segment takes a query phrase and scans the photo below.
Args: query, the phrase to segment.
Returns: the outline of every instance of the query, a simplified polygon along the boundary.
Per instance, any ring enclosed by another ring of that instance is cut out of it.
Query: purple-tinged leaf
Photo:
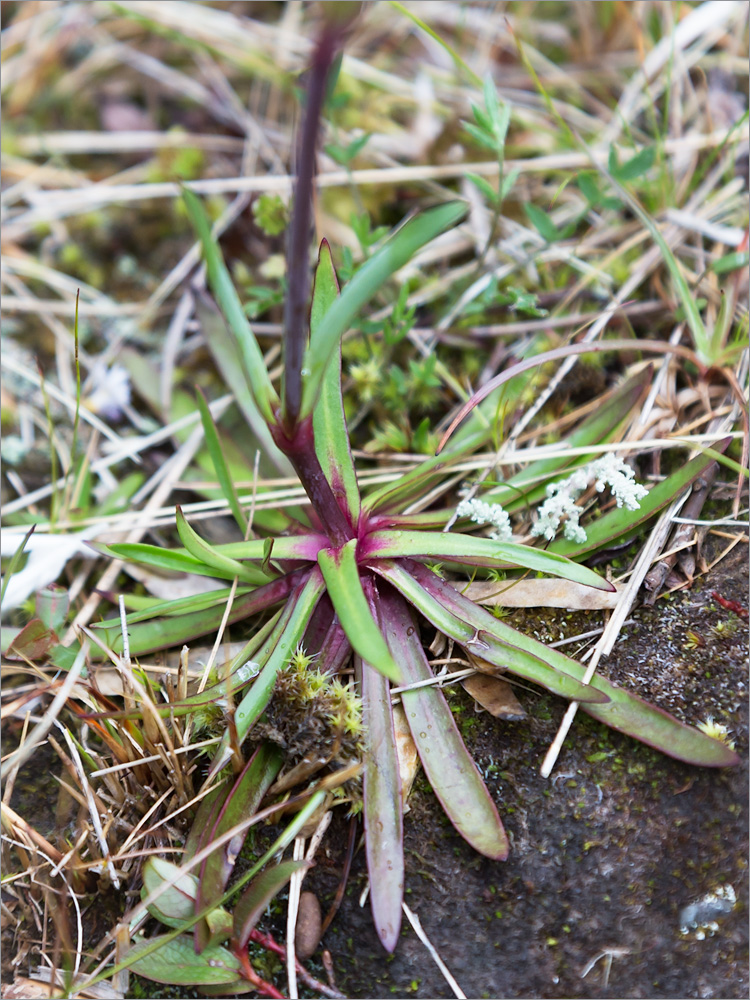
[[[217,839],[248,816],[256,812],[261,801],[280,770],[283,758],[279,749],[269,744],[262,744],[244,768],[220,808],[211,826],[210,836],[206,839],[206,845]],[[218,902],[223,893],[245,839],[245,831],[226,844],[211,853],[204,861],[200,868],[198,894],[196,902],[197,911]],[[208,927],[204,921],[199,921],[195,927],[195,945],[198,952],[202,951],[209,939]]]
[[[443,693],[436,685],[403,692],[401,697],[405,715],[427,777],[447,815],[460,834],[475,850],[495,860],[506,860],[509,850],[509,844],[495,805],[473,760],[465,746]],[[399,656],[404,685],[433,679],[434,675],[424,653],[415,616],[403,597],[391,590],[381,594],[381,618],[386,635],[394,654]]]
[[[659,750],[665,754],[695,765],[718,767],[735,765],[738,761],[737,755],[726,745],[680,722],[668,713],[619,687],[597,673],[584,690],[607,697],[607,703],[595,704],[590,697],[586,702],[574,695],[574,700],[581,702],[581,708],[598,720]],[[514,641],[523,648],[544,657],[557,672],[582,681],[586,668],[580,663],[505,625],[458,593],[447,583],[418,563],[409,563],[406,577],[411,576],[429,594],[465,620],[466,624],[477,630],[490,648],[477,650],[482,658],[489,659],[496,654],[493,639]],[[390,573],[388,577],[400,589],[399,583]],[[513,673],[521,673],[515,666],[508,666]],[[534,680],[531,673],[522,675]],[[421,610],[419,603],[413,599],[414,604]]]
[[[223,605],[175,617],[168,616],[157,620],[138,623],[129,627],[130,653],[134,656],[186,643],[195,638],[218,630],[226,610]],[[230,625],[275,605],[286,599],[298,584],[309,576],[309,570],[301,570],[272,581],[234,602],[226,624]],[[116,652],[122,652],[122,639],[120,619],[113,619],[92,625],[109,648]],[[90,656],[94,659],[101,659],[105,654],[93,645],[90,649]]]
[[[388,680],[360,658],[355,656],[355,667],[359,678],[363,707],[363,720],[367,736],[367,752],[365,756],[363,781],[364,819],[371,908],[377,933],[387,951],[392,952],[397,944],[400,930],[404,884],[403,831],[403,807],[389,684]]]
[[[3,654],[12,660],[29,660],[33,662],[45,658],[51,650],[59,641],[57,634],[39,619],[35,618],[30,621],[21,629],[15,632],[9,627],[4,627],[2,640]]]
[[[404,560],[409,570],[401,563],[374,562],[372,567],[398,589],[419,612],[441,631],[501,670],[508,670],[544,687],[553,693],[582,702],[600,702],[606,699],[601,692],[583,684],[571,673],[562,669],[568,658],[496,620],[493,616],[464,598],[447,583],[418,563]]]
[[[324,550],[319,553],[318,560],[331,601],[349,640],[353,648],[361,657],[390,679],[399,680],[400,676],[399,669],[382,635],[365,596],[357,562],[357,539],[352,539],[337,550]]]
[[[593,571],[559,555],[531,546],[448,532],[412,531],[374,531],[360,542],[358,554],[361,561],[383,558],[416,557],[435,558],[455,563],[495,567],[504,566],[517,566],[580,583],[605,591],[616,589],[610,583]]]
[[[286,861],[266,869],[254,878],[237,903],[234,908],[233,937],[233,944],[236,950],[242,950],[247,946],[252,932],[266,908],[286,884],[294,873],[308,866],[309,862],[301,860],[299,861]]]
[[[273,538],[272,560],[304,560],[315,561],[320,550],[329,546],[330,542],[325,534],[314,532],[280,536]],[[270,539],[252,539],[244,541],[220,544],[213,547],[214,551],[233,559],[240,560],[250,559],[263,560],[266,555],[266,545]]]
[[[313,421],[315,448],[323,471],[331,487],[337,502],[351,524],[356,528],[360,511],[360,499],[355,468],[350,448],[348,430],[345,418],[341,386],[341,348],[339,342],[332,351],[326,367],[321,386],[320,395],[313,411]],[[339,296],[339,287],[328,243],[322,240],[314,282],[310,319],[310,337],[313,344],[320,331],[322,319]]]

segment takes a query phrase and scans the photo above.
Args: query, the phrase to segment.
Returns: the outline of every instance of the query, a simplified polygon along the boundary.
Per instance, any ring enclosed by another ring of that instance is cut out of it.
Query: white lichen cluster
[[[476,499],[464,499],[457,506],[457,517],[466,517],[478,524],[486,524],[494,526],[489,536],[494,540],[507,541],[511,539],[512,533],[509,516],[499,504],[492,504]]]
[[[712,716],[708,715],[705,721],[697,724],[697,728],[709,736],[720,741],[733,750],[735,749],[735,743],[731,736],[731,730],[725,725],[714,720]]]
[[[581,544],[587,540],[586,532],[579,522],[584,509],[575,502],[593,480],[597,491],[602,492],[609,486],[618,507],[625,507],[630,510],[639,510],[641,500],[648,494],[647,489],[634,481],[634,471],[613,453],[608,454],[575,470],[568,478],[551,484],[546,488],[547,497],[538,510],[538,518],[531,530],[532,536],[543,536],[549,540],[553,540],[564,518],[564,538]],[[476,499],[464,499],[457,506],[457,516],[469,518],[476,523],[491,525],[493,529],[490,534],[491,539],[506,541],[511,539],[512,531],[509,516],[500,505]]]
[[[634,481],[634,471],[612,452],[574,471],[567,479],[550,484],[547,488],[547,498],[538,510],[538,519],[530,533],[535,536],[543,536],[549,540],[553,539],[564,516],[566,519],[563,532],[565,538],[580,544],[587,540],[586,532],[579,522],[584,509],[575,502],[593,479],[597,492],[603,492],[608,485],[618,506],[633,510],[639,509],[641,499],[647,495],[647,489]]]

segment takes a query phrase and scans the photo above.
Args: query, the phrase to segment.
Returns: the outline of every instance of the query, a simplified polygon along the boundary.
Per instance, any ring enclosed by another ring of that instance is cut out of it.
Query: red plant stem
[[[259,994],[276,1000],[286,1000],[283,994],[279,992],[273,984],[269,983],[261,978],[255,971],[251,963],[247,953],[244,949],[235,953],[241,964],[242,975],[250,982],[251,982]]]
[[[307,971],[300,961],[296,960],[296,970],[298,974],[308,987],[328,997],[336,998],[343,997],[344,995],[320,982]],[[270,933],[265,933],[255,928],[251,933],[250,938],[253,942],[282,957],[286,958],[286,948],[275,941]]]
[[[307,99],[297,161],[297,176],[294,194],[293,212],[287,238],[287,292],[284,308],[284,399],[283,422],[287,432],[293,431],[299,418],[302,390],[302,364],[307,339],[306,333],[310,279],[310,237],[316,145],[329,72],[335,56],[340,33],[330,22],[324,27],[314,52],[307,89]]]
[[[282,452],[290,459],[311,502],[321,521],[323,529],[333,544],[339,547],[356,535],[350,522],[342,510],[326,478],[316,453],[312,417],[307,417],[295,426],[290,436],[279,424],[270,428],[275,442]]]

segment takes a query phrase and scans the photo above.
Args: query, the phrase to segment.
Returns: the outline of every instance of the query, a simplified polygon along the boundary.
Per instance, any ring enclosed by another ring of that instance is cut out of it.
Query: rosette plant
[[[596,572],[553,550],[465,533],[477,525],[460,518],[454,531],[444,531],[453,510],[407,512],[441,482],[453,464],[491,439],[491,424],[478,407],[444,450],[398,480],[362,495],[351,451],[341,391],[341,340],[358,313],[419,249],[460,222],[465,210],[462,203],[440,204],[407,221],[339,288],[328,243],[321,243],[310,296],[310,238],[316,142],[327,83],[345,27],[329,21],[322,30],[309,72],[288,246],[281,388],[274,386],[199,199],[189,191],[183,193],[188,212],[202,245],[210,287],[236,345],[255,408],[251,431],[271,452],[293,466],[310,502],[292,517],[274,510],[272,523],[283,530],[248,538],[248,522],[223,458],[218,434],[204,400],[198,398],[208,443],[223,490],[246,541],[212,546],[189,525],[178,507],[177,528],[183,547],[173,551],[146,544],[109,546],[110,554],[159,568],[184,571],[236,582],[227,616],[228,590],[165,603],[128,616],[130,655],[169,647],[263,612],[273,614],[230,667],[231,692],[241,697],[234,713],[235,738],[226,737],[212,771],[224,765],[261,719],[274,694],[277,675],[301,645],[320,671],[334,675],[354,661],[367,738],[363,777],[364,817],[372,910],[380,940],[391,951],[399,936],[404,878],[402,794],[394,731],[391,683],[399,683],[405,715],[428,780],[457,831],[481,854],[502,861],[510,848],[497,809],[461,737],[440,687],[421,684],[434,678],[419,635],[425,621],[474,655],[487,671],[511,673],[581,705],[592,717],[686,762],[721,767],[737,761],[732,749],[598,676],[583,684],[584,666],[494,618],[428,566],[436,562],[453,567],[518,568],[605,590],[614,589]],[[575,444],[603,440],[621,424],[642,392],[643,378],[622,386],[588,423]],[[697,458],[652,492],[629,523],[633,530],[697,477],[710,459]],[[583,553],[622,537],[624,511],[615,511],[598,520]],[[100,623],[96,630],[114,652],[122,649],[119,619]],[[554,462],[534,470],[543,496],[543,478],[561,470]],[[257,516],[252,527],[263,532],[271,522]],[[244,665],[251,657],[257,669],[249,681]]]

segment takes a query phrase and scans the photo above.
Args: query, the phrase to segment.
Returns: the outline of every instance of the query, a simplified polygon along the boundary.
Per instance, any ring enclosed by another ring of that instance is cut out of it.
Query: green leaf
[[[491,207],[496,207],[498,203],[498,191],[483,177],[471,172],[466,172],[465,176],[479,191]]]
[[[304,386],[301,419],[312,413],[331,354],[361,308],[376,294],[391,275],[406,264],[419,249],[444,231],[453,227],[464,217],[466,209],[462,203],[453,202],[436,207],[410,220],[393,235],[355,274],[320,322],[320,333],[310,345],[306,354],[305,367],[310,373]]]
[[[402,691],[401,697],[407,721],[427,777],[447,815],[460,834],[477,851],[494,860],[506,860],[509,849],[509,843],[494,803],[471,756],[465,746],[443,692],[436,686],[428,686],[412,691]],[[382,596],[383,626],[391,649],[399,658],[405,686],[432,679],[434,675],[424,653],[415,616],[402,598],[391,591]]]
[[[353,649],[365,660],[387,677],[395,681],[400,680],[400,672],[392,656],[369,607],[360,578],[357,560],[357,539],[352,539],[338,550],[321,550],[317,558],[329,596]]]
[[[270,479],[272,469],[282,476],[294,475],[292,465],[275,444],[264,418],[259,411],[249,387],[237,341],[228,328],[212,300],[207,296],[196,298],[196,312],[208,346],[227,389],[231,391],[248,425],[246,452],[251,455],[258,449],[261,454],[259,468],[261,479],[267,473]]]
[[[727,766],[738,762],[737,755],[721,742],[683,724],[664,711],[615,685],[597,673],[588,686],[589,693],[606,697],[607,702],[595,704],[590,697],[581,703],[581,708],[598,720],[663,752],[686,762],[706,766]],[[584,665],[510,628],[456,592],[452,587],[418,564],[413,564],[407,573],[401,572],[398,577],[391,571],[386,576],[418,607],[417,601],[403,588],[403,577],[410,575],[428,594],[460,616],[465,623],[479,632],[479,638],[490,648],[477,650],[481,657],[492,662],[497,654],[492,639],[515,641],[520,647],[544,657],[560,678],[563,670],[570,680],[582,681],[586,671]],[[555,691],[550,684],[518,669],[516,664],[507,661],[508,669]],[[421,608],[423,614],[431,620],[431,615]],[[443,628],[442,622],[436,620],[437,627]]]
[[[367,737],[367,752],[364,758],[363,784],[365,844],[370,886],[370,902],[376,930],[382,944],[391,953],[395,948],[399,937],[404,886],[403,823],[402,793],[388,678],[377,672],[379,666],[357,658],[354,665],[359,678],[363,709],[363,721]]]
[[[602,693],[584,685],[566,668],[574,661],[496,620],[493,616],[457,592],[453,587],[419,564],[408,562],[408,569],[398,563],[378,563],[374,568],[406,597],[408,601],[438,629],[502,671],[506,669],[544,687],[555,694],[582,702],[600,702],[604,700]]]
[[[240,505],[237,493],[226,463],[222,449],[217,428],[202,391],[197,387],[197,399],[204,431],[205,440],[222,492],[243,535],[247,534],[248,520]]]
[[[353,527],[357,526],[360,510],[360,497],[345,418],[341,386],[341,351],[339,342],[335,347],[326,366],[319,398],[313,412],[313,424],[315,448],[321,466],[336,499]],[[328,243],[324,240],[321,244],[313,289],[310,324],[310,335],[313,345],[321,330],[321,323],[338,297],[338,284]]]
[[[496,567],[501,566],[517,566],[569,580],[609,592],[614,590],[613,586],[592,570],[550,552],[525,545],[456,533],[398,530],[373,532],[360,543],[360,559],[365,560],[404,557],[436,558],[462,564]]]
[[[273,692],[278,670],[288,662],[297,645],[301,641],[314,610],[326,587],[316,566],[284,607],[278,626],[268,644],[275,643],[264,666],[235,712],[235,723],[238,740],[242,742],[251,728],[265,709]]]
[[[237,561],[226,556],[219,552],[202,539],[187,522],[180,507],[176,507],[176,521],[178,533],[184,546],[193,557],[200,560],[212,569],[221,573],[224,578],[232,579],[237,578],[251,584],[261,584],[267,582],[268,578],[261,570]]]
[[[249,324],[217,244],[211,232],[209,222],[199,198],[188,189],[183,188],[183,197],[190,219],[202,245],[210,285],[227,323],[237,339],[256,404],[267,422],[275,424],[275,412],[279,405],[279,398],[268,375],[262,353]]]
[[[614,169],[612,169],[614,147],[610,149],[609,168],[620,183],[634,180],[648,172],[655,162],[656,148],[651,146],[641,150],[623,164],[618,165],[616,153],[614,155]]]
[[[207,846],[237,825],[246,817],[256,812],[268,789],[277,776],[283,762],[281,750],[268,742],[259,746],[239,776],[226,798],[219,807],[211,825],[210,832],[202,846]],[[245,840],[245,831],[211,853],[203,862],[200,869],[196,905],[199,911],[210,905],[216,906],[223,893]],[[208,944],[210,935],[208,925],[202,921],[195,925],[195,950],[201,952]]]
[[[300,860],[282,862],[266,869],[255,877],[234,907],[233,935],[235,948],[241,950],[247,947],[252,932],[266,908],[286,884],[294,873],[308,867],[309,862]]]
[[[145,978],[158,982],[176,986],[222,985],[234,982],[242,969],[239,961],[226,947],[212,946],[199,955],[195,953],[192,938],[187,935],[176,936],[164,935],[159,937],[139,941],[127,954],[126,961],[132,971]]]
[[[157,901],[148,905],[148,912],[165,925],[171,927],[181,927],[182,923],[194,915],[198,888],[198,879],[193,873],[181,874],[178,866],[167,860],[150,856],[143,868],[143,886],[141,890],[141,900],[145,899],[151,894],[162,888],[166,882],[168,888],[160,894]]]
[[[202,560],[182,550],[172,550],[144,543],[115,543],[111,545],[92,543],[93,547],[102,554],[134,562],[169,572],[189,573],[204,576],[233,580],[236,575],[233,571],[221,570],[217,567],[208,565]],[[264,576],[262,582],[268,582]]]
[[[747,269],[750,259],[750,252],[746,251],[734,251],[719,258],[711,264],[711,270],[717,274],[723,274],[738,270]]]
[[[525,213],[532,224],[546,242],[553,244],[560,239],[561,235],[548,213],[532,203],[524,203],[523,208]]]
[[[135,624],[129,628],[130,651],[133,656],[186,643],[192,639],[217,631],[226,610],[222,605],[200,611],[178,616],[172,616]],[[231,624],[275,605],[286,599],[300,578],[300,573],[295,573],[271,582],[234,601],[227,622]],[[106,623],[98,623],[92,626],[102,637],[107,646],[115,652],[122,652],[122,638],[119,620],[111,620]],[[104,653],[92,644],[88,654],[95,660],[104,658]]]

